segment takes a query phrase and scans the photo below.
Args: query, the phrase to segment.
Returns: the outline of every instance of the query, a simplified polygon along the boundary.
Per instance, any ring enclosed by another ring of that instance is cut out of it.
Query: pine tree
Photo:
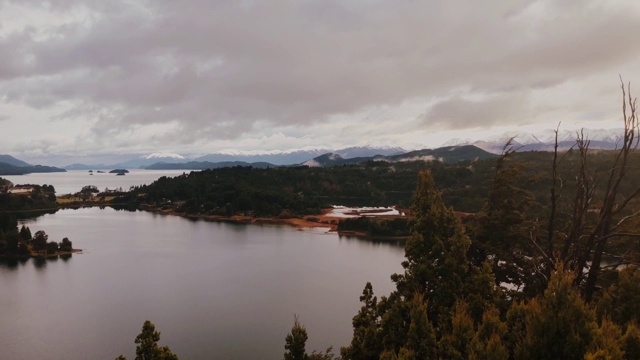
[[[154,324],[148,320],[144,322],[141,333],[136,337],[135,342],[137,344],[135,360],[178,360],[178,356],[171,352],[170,348],[166,346],[159,347],[157,343],[160,339],[160,332],[156,331]],[[116,358],[116,360],[125,360],[127,358],[121,355]]]
[[[308,360],[305,348],[308,337],[307,332],[305,327],[299,323],[297,315],[294,315],[294,324],[292,328],[290,333],[286,336],[286,340],[285,349],[287,350],[284,355],[284,360]]]
[[[352,359],[355,360],[375,360],[379,359],[382,348],[382,344],[379,338],[379,319],[377,307],[378,306],[377,299],[374,295],[371,283],[368,282],[363,290],[360,300],[363,304],[358,314],[354,317],[352,322],[354,330],[351,345],[341,349],[342,357],[346,360]]]
[[[640,329],[635,322],[631,322],[627,327],[627,329],[624,335],[620,340],[621,348],[624,352],[624,360],[640,360]]]
[[[592,349],[585,355],[585,360],[597,360],[601,359],[612,360],[622,360],[625,352],[622,350],[620,341],[622,336],[620,328],[609,319],[605,317],[602,322],[596,333],[594,340],[591,345]]]
[[[507,334],[507,325],[501,321],[499,312],[495,307],[491,307],[483,313],[482,320],[477,329],[471,345],[471,359],[480,360],[497,360],[501,359],[506,360],[509,356],[509,352],[504,340]]]
[[[595,311],[588,306],[572,284],[573,275],[565,272],[560,264],[558,270],[552,274],[549,284],[542,297],[538,297],[528,302],[523,309],[524,315],[523,324],[514,326],[524,328],[520,339],[516,339],[515,350],[515,358],[522,359],[583,359],[597,333],[597,324],[595,320]]]
[[[471,351],[471,343],[474,336],[474,328],[473,321],[468,312],[468,305],[460,300],[456,305],[452,320],[452,327],[450,331],[444,334],[439,343],[441,358],[461,360],[468,359]]]
[[[423,300],[420,294],[415,294],[410,304],[410,323],[405,346],[401,348],[400,355],[402,355],[402,350],[404,349],[414,355],[416,359],[437,359],[437,345],[435,332],[428,318],[427,311],[427,305]]]
[[[396,283],[398,291],[406,300],[411,299],[416,292],[421,293],[429,303],[429,318],[438,329],[441,320],[449,318],[457,298],[464,295],[464,284],[469,272],[469,264],[466,257],[471,241],[466,235],[462,225],[451,209],[445,206],[440,193],[436,188],[430,172],[426,171],[419,174],[417,187],[414,197],[414,202],[412,210],[415,217],[412,229],[412,234],[405,247],[405,255],[407,260],[402,263],[405,270],[404,274],[396,274],[391,277]]]

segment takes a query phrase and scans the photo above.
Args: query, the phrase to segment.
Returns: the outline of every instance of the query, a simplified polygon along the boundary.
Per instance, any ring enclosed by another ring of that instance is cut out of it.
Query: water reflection
[[[34,266],[35,264],[36,269],[41,270],[42,270],[46,267],[47,263],[48,260],[44,258],[33,258]]]
[[[134,358],[132,342],[145,319],[152,320],[162,332],[164,342],[184,359],[282,359],[285,334],[291,329],[291,318],[295,312],[301,316],[309,332],[308,349],[338,348],[347,344],[352,336],[351,320],[360,307],[359,297],[366,282],[372,282],[377,295],[387,295],[394,287],[388,276],[402,271],[403,250],[401,242],[363,239],[312,230],[301,231],[286,225],[251,225],[189,220],[175,216],[154,216],[146,212],[125,212],[113,209],[86,208],[77,210],[64,210],[30,220],[31,227],[45,230],[51,239],[71,238],[76,246],[84,249],[84,255],[55,261],[41,259],[19,262],[0,262],[0,302],[3,306],[3,320],[0,324],[2,358],[13,359],[48,358],[113,358],[119,354]],[[42,303],[57,311],[44,311]]]
[[[22,266],[27,263],[29,259],[0,259],[0,268],[11,270],[15,270],[20,266]]]
[[[57,260],[61,260],[61,262],[68,263],[71,258],[72,258],[72,254],[66,254],[55,257],[51,257],[43,258],[39,257],[33,258],[18,258],[0,259],[0,269],[5,269],[13,271],[17,270],[25,266],[30,262],[33,262],[34,267],[39,270],[45,269],[48,263],[54,263],[59,261]]]
[[[370,238],[351,235],[339,235],[339,238],[341,241],[344,240],[348,242],[354,241],[359,242],[369,243],[374,245],[378,245],[394,247],[404,248],[405,244],[406,244],[406,240],[390,238]]]
[[[44,216],[49,214],[53,214],[57,213],[60,209],[55,208],[55,209],[40,210],[34,211],[22,211],[18,213],[17,212],[16,219],[18,221],[22,221],[35,219],[39,217]]]

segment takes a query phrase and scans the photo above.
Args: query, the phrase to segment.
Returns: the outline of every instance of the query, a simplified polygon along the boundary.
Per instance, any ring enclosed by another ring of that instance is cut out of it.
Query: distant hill
[[[475,141],[464,139],[452,139],[444,145],[449,146],[473,145],[492,153],[498,154],[502,152],[504,145],[512,138],[512,145],[518,152],[537,151],[553,151],[555,140],[555,131],[548,129],[537,133],[519,132],[517,131],[500,134],[491,138]],[[613,150],[618,147],[623,133],[623,129],[584,129],[585,138],[590,139],[590,149],[596,149]],[[564,130],[560,130],[558,134],[558,144],[559,150],[563,151],[575,146],[576,140],[576,131]]]
[[[113,166],[108,166],[104,164],[95,164],[91,165],[79,164],[74,164],[63,167],[67,170],[84,170],[105,169],[109,169],[115,167]]]
[[[10,155],[4,154],[0,154],[0,163],[3,163],[11,165],[20,167],[25,166],[31,166],[30,164],[16,158]]]
[[[302,150],[283,152],[278,152],[259,154],[230,154],[220,153],[208,154],[194,159],[194,161],[206,161],[215,163],[222,162],[240,161],[250,163],[262,162],[277,165],[290,165],[299,164],[311,158],[319,156],[328,153],[335,153],[346,159],[361,157],[367,157],[377,155],[396,155],[407,151],[399,147],[383,147],[361,146],[359,147],[352,147],[336,150],[324,149]]]
[[[62,172],[66,172],[66,170],[60,168],[48,166],[34,165],[36,166],[27,165],[29,166],[15,166],[4,162],[0,162],[0,175],[23,175],[31,173],[43,173]]]
[[[197,161],[192,161],[184,163],[169,163],[161,162],[145,167],[148,170],[198,170],[213,169],[238,166],[250,166],[256,168],[265,168],[276,167],[276,165],[265,162],[257,162],[251,163],[240,161],[227,161],[219,162]]]
[[[445,163],[454,163],[467,160],[481,160],[496,157],[496,155],[488,152],[472,145],[465,145],[463,146],[451,146],[434,149],[427,149],[419,150],[388,156],[379,155],[370,157],[361,157],[346,159],[336,153],[327,153],[306,161],[301,164],[313,167],[325,167],[356,164],[371,161],[381,161],[394,163],[398,162],[421,161],[427,162],[434,161],[439,161]]]

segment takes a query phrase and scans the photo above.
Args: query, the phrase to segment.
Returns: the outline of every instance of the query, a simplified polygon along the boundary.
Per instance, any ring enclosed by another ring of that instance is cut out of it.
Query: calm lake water
[[[121,187],[126,191],[132,186],[145,185],[150,183],[163,176],[172,177],[180,175],[184,172],[189,173],[189,170],[139,170],[128,170],[131,172],[123,176],[118,176],[114,174],[106,173],[94,173],[94,175],[89,175],[88,171],[80,170],[74,170],[58,173],[40,173],[23,175],[7,176],[1,176],[16,184],[35,184],[40,185],[47,184],[55,186],[57,195],[79,192],[83,186],[90,185],[95,185],[101,191],[108,187],[110,189]]]
[[[134,339],[145,320],[150,319],[162,333],[160,345],[168,345],[183,359],[281,359],[284,352],[284,341],[297,313],[310,334],[306,349],[324,349],[333,344],[335,352],[351,340],[351,320],[360,307],[358,298],[366,282],[371,281],[377,296],[388,294],[394,287],[388,276],[402,270],[403,250],[399,245],[344,238],[318,230],[299,230],[284,226],[242,225],[191,220],[142,212],[127,212],[110,209],[89,208],[63,211],[26,221],[32,232],[45,229],[51,240],[59,241],[66,236],[85,252],[66,260],[61,259],[39,263],[33,260],[16,264],[0,263],[0,307],[2,314],[0,325],[0,357],[4,359],[112,359],[121,353],[133,360],[135,349]]]

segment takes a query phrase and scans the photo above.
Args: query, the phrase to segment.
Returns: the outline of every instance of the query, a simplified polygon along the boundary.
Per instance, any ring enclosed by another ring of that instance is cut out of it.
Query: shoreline
[[[312,228],[327,228],[329,232],[337,233],[340,236],[355,237],[372,240],[404,241],[408,240],[409,236],[373,236],[361,231],[345,230],[337,231],[338,223],[345,218],[326,215],[333,209],[323,209],[322,214],[314,215],[309,215],[299,218],[274,218],[256,217],[236,215],[232,216],[187,214],[170,209],[163,209],[156,207],[147,205],[143,205],[138,209],[162,215],[174,216],[209,221],[214,221],[243,224],[290,225],[300,230]],[[316,219],[320,221],[310,220]]]
[[[337,225],[340,218],[326,216],[326,210],[323,210],[324,213],[319,215],[310,215],[300,218],[281,218],[255,217],[243,215],[226,216],[218,215],[192,214],[180,212],[170,209],[162,209],[157,207],[146,205],[141,205],[139,209],[153,213],[164,215],[178,216],[191,219],[195,219],[244,224],[260,224],[283,225],[287,225],[295,227],[299,229],[312,228],[326,228],[331,232],[337,232]],[[321,219],[325,221],[314,221],[310,218]]]
[[[245,215],[236,215],[230,216],[198,214],[193,214],[176,211],[172,209],[164,209],[158,206],[146,205],[142,204],[134,209],[162,215],[178,216],[184,218],[211,221],[241,224],[286,225],[294,227],[300,230],[305,229],[322,228],[326,228],[328,232],[334,232],[341,236],[350,236],[373,240],[383,240],[406,241],[409,237],[399,236],[372,236],[363,231],[345,230],[337,231],[338,223],[346,218],[337,216],[329,216],[333,208],[323,209],[321,214],[309,215],[298,217],[285,218],[267,217],[256,217]],[[125,206],[128,204],[118,204],[102,202],[86,202],[82,203],[74,202],[68,203],[59,203],[53,208],[10,211],[2,211],[8,213],[47,212],[65,209],[73,209],[97,207],[104,207]],[[380,218],[394,218],[398,215],[391,215],[389,216],[380,216]],[[81,248],[77,252],[75,248],[71,253],[81,253]]]

